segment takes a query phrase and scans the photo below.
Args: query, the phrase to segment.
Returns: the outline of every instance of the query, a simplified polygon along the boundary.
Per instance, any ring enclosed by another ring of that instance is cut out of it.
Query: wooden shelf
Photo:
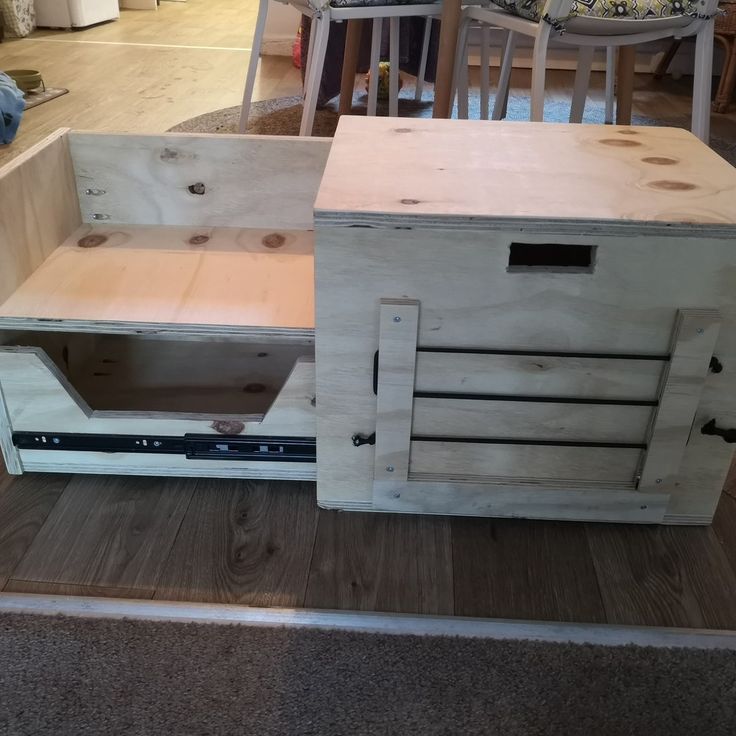
[[[257,334],[277,330],[311,331],[314,327],[313,233],[309,231],[268,231],[259,229],[84,225],[54,251],[32,275],[0,306],[0,326],[31,326],[37,329],[84,329],[84,323],[133,323],[153,329],[183,326],[242,327]]]

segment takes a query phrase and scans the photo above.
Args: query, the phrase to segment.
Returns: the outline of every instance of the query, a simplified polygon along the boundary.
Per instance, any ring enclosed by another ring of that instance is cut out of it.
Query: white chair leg
[[[269,0],[260,0],[258,13],[253,40],[251,46],[251,51],[244,90],[239,123],[239,133],[246,133],[249,114],[252,98],[262,42],[268,11]]]
[[[593,46],[581,46],[579,48],[570,115],[569,119],[570,123],[581,123],[582,121],[589,85],[592,62],[595,49]]]
[[[489,81],[490,67],[490,27],[484,23],[481,27],[480,42],[480,120],[488,120],[489,110],[489,89],[490,85]]]
[[[530,110],[530,120],[536,122],[542,122],[544,118],[544,104],[547,48],[552,27],[547,22],[541,22],[538,27],[532,57],[531,105]]]
[[[373,23],[371,48],[370,71],[370,79],[368,92],[367,115],[372,116],[376,116],[377,107],[378,85],[380,55],[382,32],[382,18],[374,18]]]
[[[513,65],[513,60],[516,43],[516,33],[512,31],[508,31],[504,48],[496,97],[494,103],[492,115],[492,120],[500,120],[506,117],[509,92],[510,78]]]
[[[309,73],[309,66],[313,57],[314,41],[316,34],[316,26],[317,20],[313,16],[311,19],[306,59],[304,63],[304,76],[305,84]]]
[[[692,116],[691,131],[701,140],[707,144],[710,137],[710,124],[713,46],[714,40],[714,20],[710,19],[704,22],[703,26],[696,36],[693,89]]]
[[[605,124],[613,124],[614,120],[615,75],[616,65],[616,60],[615,47],[609,46],[606,49],[605,91],[605,111],[604,120]]]
[[[458,119],[468,119],[468,59],[467,57],[468,49],[467,45],[470,25],[470,21],[463,18],[459,27],[454,66],[453,90],[457,93],[457,113]]]
[[[389,29],[389,112],[389,117],[398,117],[399,76],[399,28],[400,18],[396,16],[390,18]]]
[[[312,20],[311,33],[315,34],[311,60],[308,64],[308,74],[306,78],[304,101],[302,117],[299,136],[311,135],[319,92],[330,28],[330,17],[328,12],[323,12],[321,17],[314,16]]]
[[[427,17],[425,24],[420,62],[416,81],[415,96],[415,101],[421,101],[425,79],[432,25],[432,17]]]

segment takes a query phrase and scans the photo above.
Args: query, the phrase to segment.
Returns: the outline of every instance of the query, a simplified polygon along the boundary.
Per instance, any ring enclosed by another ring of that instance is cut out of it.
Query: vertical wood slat
[[[419,310],[419,302],[415,300],[397,299],[382,299],[380,303],[377,413],[374,476],[374,494],[377,484],[405,484],[408,479],[415,376]]]
[[[718,310],[702,309],[679,309],[672,343],[670,363],[663,376],[658,409],[653,419],[648,444],[648,450],[642,465],[639,490],[646,491],[671,492],[686,446],[720,328],[720,316]]]

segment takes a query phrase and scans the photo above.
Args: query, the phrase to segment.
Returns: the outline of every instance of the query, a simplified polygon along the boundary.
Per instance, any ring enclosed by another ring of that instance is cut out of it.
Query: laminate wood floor
[[[259,606],[300,607],[579,622],[736,629],[736,474],[728,481],[713,527],[659,527],[410,516],[318,510],[313,484],[269,481],[193,480],[31,474],[13,478],[4,473],[0,478],[0,587],[3,591],[231,603]]]

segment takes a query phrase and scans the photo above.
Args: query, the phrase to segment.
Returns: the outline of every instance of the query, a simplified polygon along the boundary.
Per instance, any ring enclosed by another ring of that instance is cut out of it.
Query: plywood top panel
[[[39,320],[38,328],[65,325],[78,328],[78,322],[101,323],[138,323],[150,326],[188,325],[235,326],[267,331],[275,329],[312,330],[314,322],[313,255],[302,241],[312,234],[281,231],[287,245],[293,241],[292,252],[268,252],[251,241],[262,239],[261,231],[250,241],[241,230],[218,229],[210,234],[217,247],[165,247],[182,240],[184,228],[133,228],[109,233],[109,240],[96,247],[79,247],[81,239],[102,235],[86,226],[55,251],[0,308],[0,324],[18,325],[18,319],[31,323]],[[244,249],[235,249],[239,243],[244,244]]]
[[[409,221],[415,226],[465,227],[477,224],[505,227],[527,223],[537,227],[584,221],[601,223],[618,230],[646,223],[653,230],[703,230],[736,233],[736,170],[686,130],[670,128],[476,121],[343,117],[340,121],[315,206],[316,223],[392,225]]]

